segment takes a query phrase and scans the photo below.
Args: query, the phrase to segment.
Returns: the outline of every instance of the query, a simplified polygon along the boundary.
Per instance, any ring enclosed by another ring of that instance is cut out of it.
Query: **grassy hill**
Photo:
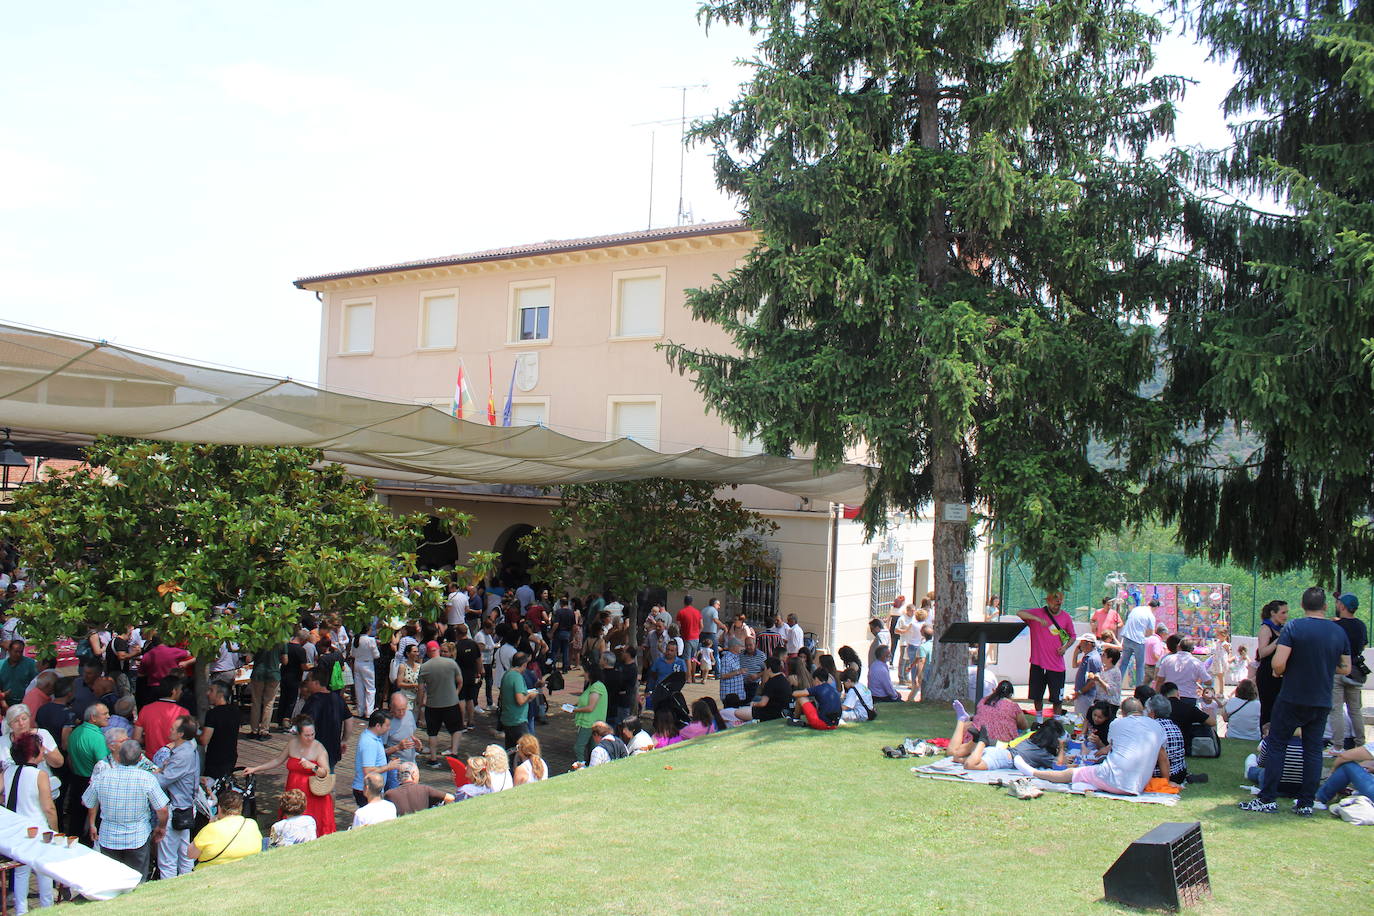
[[[1196,764],[1212,781],[1187,789],[1183,803],[1173,808],[1052,794],[1021,802],[994,788],[917,779],[908,772],[913,761],[884,759],[878,749],[908,736],[947,736],[953,719],[947,708],[883,707],[878,722],[823,734],[774,724],[754,726],[527,787],[481,798],[147,886],[101,907],[101,914],[190,912],[212,908],[218,914],[362,913],[961,912],[1097,913],[1119,909],[1102,901],[1101,875],[1131,841],[1163,821],[1202,821],[1215,896],[1198,913],[1337,912],[1374,893],[1374,875],[1367,867],[1368,836],[1324,815],[1308,820],[1288,815],[1247,815],[1235,810],[1245,745],[1230,741],[1221,759]]]

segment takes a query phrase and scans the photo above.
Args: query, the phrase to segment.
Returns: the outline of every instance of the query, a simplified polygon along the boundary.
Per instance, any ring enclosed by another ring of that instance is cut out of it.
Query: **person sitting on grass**
[[[1301,793],[1304,771],[1303,745],[1300,736],[1293,736],[1285,749],[1277,795],[1298,799]],[[1271,742],[1267,735],[1260,742],[1256,753],[1248,755],[1244,764],[1245,778],[1258,785],[1263,778],[1264,769],[1270,750]]]
[[[847,666],[841,676],[843,690],[842,711],[842,720],[850,722],[868,722],[873,712],[873,699],[869,690],[862,682],[857,664]]]
[[[968,770],[1012,769],[1018,759],[1033,767],[1047,768],[1064,765],[1066,756],[1066,736],[1062,725],[1057,719],[1050,719],[1041,724],[1030,737],[1010,749],[985,743],[982,731],[966,758],[953,758]]]
[[[1164,778],[1177,785],[1183,785],[1187,782],[1186,747],[1183,732],[1171,718],[1172,707],[1168,699],[1159,693],[1148,699],[1145,704],[1148,715],[1165,730],[1165,748],[1169,762],[1168,773],[1157,767],[1154,772],[1154,776]]]
[[[289,789],[282,793],[279,807],[281,818],[272,824],[269,831],[269,847],[276,848],[295,845],[317,839],[315,820],[305,813],[307,801],[305,793],[298,789]]]
[[[1121,716],[1113,722],[1109,730],[1110,743],[1108,756],[1100,763],[1061,770],[1038,769],[1019,757],[1012,762],[1023,775],[1059,784],[1083,783],[1097,790],[1114,794],[1139,795],[1149,781],[1156,765],[1162,772],[1170,767],[1164,745],[1164,730],[1157,722],[1144,716],[1141,702],[1132,698],[1122,702]]]
[[[350,829],[356,829],[396,819],[398,812],[396,805],[384,798],[385,777],[378,772],[365,776],[363,792],[366,802],[356,810]]]
[[[875,702],[901,702],[901,697],[891,680],[888,662],[891,654],[891,648],[885,645],[881,645],[875,650],[874,664],[870,666],[868,677],[868,685]]]
[[[1098,753],[1105,753],[1108,743],[1108,736],[1111,723],[1116,717],[1116,705],[1104,700],[1093,703],[1089,708],[1085,721],[1085,745],[1090,751]],[[1149,690],[1153,696],[1152,688],[1143,688]]]
[[[1015,689],[1009,680],[1001,680],[994,689],[980,700],[972,717],[968,715],[961,701],[954,701],[953,705],[958,721],[948,749],[951,756],[966,757],[972,752],[972,746],[980,738],[987,745],[1011,741],[1028,727],[1028,719],[1017,704],[1010,699]]]
[[[793,695],[800,718],[806,725],[817,730],[830,730],[836,727],[841,717],[842,703],[838,690],[828,679],[818,683],[812,680],[805,660],[800,653],[793,661],[792,672],[794,686]]]
[[[1333,760],[1334,768],[1331,774],[1316,792],[1314,807],[1324,810],[1348,787],[1356,794],[1374,799],[1374,776],[1367,767],[1374,765],[1374,740],[1361,746],[1343,751]]]
[[[654,740],[647,732],[643,730],[638,716],[630,716],[621,721],[618,728],[619,736],[626,746],[630,755],[636,755],[654,749]]]
[[[653,725],[654,748],[659,749],[681,742],[680,729],[676,714],[670,706],[664,705],[654,710]]]
[[[469,783],[459,787],[455,795],[457,802],[482,795],[489,794],[493,791],[489,779],[487,758],[483,756],[467,758],[466,766]]]
[[[692,720],[680,729],[679,736],[684,740],[726,730],[726,726],[724,721],[721,717],[713,699],[709,697],[702,697],[695,701],[690,708]]]
[[[187,854],[196,860],[198,869],[230,863],[262,852],[262,839],[259,826],[256,821],[242,815],[243,796],[235,790],[224,790],[217,796],[217,817],[197,833],[187,850]]]
[[[414,762],[402,761],[399,770],[400,785],[385,792],[384,799],[395,806],[398,818],[440,804],[446,804],[454,801],[454,795],[421,783],[418,766]]]

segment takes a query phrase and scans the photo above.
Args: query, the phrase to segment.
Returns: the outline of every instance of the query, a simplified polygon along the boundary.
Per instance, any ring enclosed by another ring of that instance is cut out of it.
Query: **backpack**
[[[1215,728],[1200,726],[1194,726],[1188,739],[1188,756],[1200,758],[1219,758],[1221,754],[1219,739]]]

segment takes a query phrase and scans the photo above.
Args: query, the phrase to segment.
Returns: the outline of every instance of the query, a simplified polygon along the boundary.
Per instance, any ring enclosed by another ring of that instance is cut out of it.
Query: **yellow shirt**
[[[245,819],[241,816],[231,816],[208,823],[191,841],[199,850],[197,867],[207,867],[235,861],[261,851],[262,839],[257,821]]]

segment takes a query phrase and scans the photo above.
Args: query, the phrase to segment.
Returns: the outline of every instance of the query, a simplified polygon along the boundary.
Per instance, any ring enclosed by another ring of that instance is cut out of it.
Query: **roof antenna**
[[[681,90],[682,100],[680,127],[679,162],[679,194],[676,225],[680,226],[691,217],[686,212],[684,205],[685,146],[685,134],[687,121],[686,106],[687,92],[691,89],[705,89],[708,84],[691,84],[666,87]]]

